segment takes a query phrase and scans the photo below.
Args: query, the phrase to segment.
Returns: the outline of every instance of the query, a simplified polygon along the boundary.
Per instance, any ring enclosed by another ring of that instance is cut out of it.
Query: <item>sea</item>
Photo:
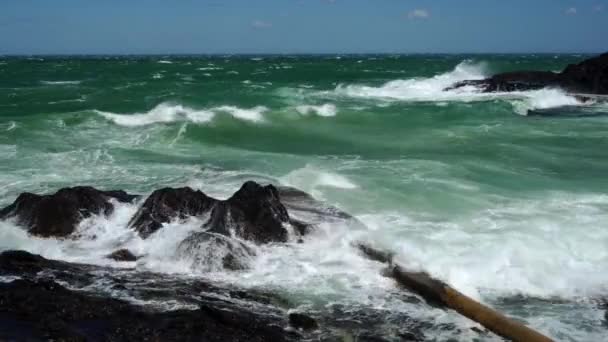
[[[118,189],[145,195],[159,188],[188,186],[219,198],[227,198],[248,180],[297,188],[356,217],[363,225],[322,223],[301,243],[256,246],[257,254],[248,270],[234,271],[202,266],[175,252],[177,246],[198,224],[183,220],[143,241],[127,224],[141,203],[120,204],[110,217],[95,216],[82,221],[74,238],[57,240],[32,237],[10,220],[0,222],[0,250],[21,249],[53,259],[121,268],[125,267],[104,257],[118,248],[127,248],[141,256],[134,270],[177,279],[201,278],[219,283],[279,293],[300,309],[316,311],[337,303],[347,308],[362,305],[389,313],[402,312],[433,323],[425,334],[430,340],[470,341],[477,324],[452,312],[386,295],[401,290],[382,273],[383,266],[362,256],[352,244],[361,241],[395,252],[396,260],[408,269],[427,272],[439,280],[559,341],[602,341],[608,338],[603,305],[608,293],[608,104],[585,102],[559,89],[484,94],[474,87],[444,90],[457,81],[484,78],[500,72],[520,70],[558,71],[591,56],[567,54],[477,55],[252,55],[86,56],[0,56],[0,207],[11,204],[21,192],[52,193],[65,186],[88,185],[105,190]],[[127,300],[130,294],[107,290],[110,295]],[[444,324],[460,327],[459,333],[439,328]],[[172,300],[165,310],[188,306]],[[104,291],[104,282],[82,291]],[[553,112],[557,115],[527,115],[535,111]],[[488,334],[487,341],[501,340]]]

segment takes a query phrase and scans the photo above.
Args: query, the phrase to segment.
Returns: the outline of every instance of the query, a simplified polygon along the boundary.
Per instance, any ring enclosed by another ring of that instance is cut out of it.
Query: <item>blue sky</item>
[[[0,0],[0,54],[60,54],[65,53],[104,54],[226,53],[343,53],[394,52],[414,53],[505,52],[595,52],[608,51],[608,0],[333,0],[55,0]]]

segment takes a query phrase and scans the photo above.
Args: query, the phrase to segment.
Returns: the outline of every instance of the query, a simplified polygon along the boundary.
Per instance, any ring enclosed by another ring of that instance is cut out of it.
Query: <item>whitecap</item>
[[[141,126],[159,123],[169,123],[179,121],[189,121],[197,123],[205,123],[211,121],[214,116],[213,112],[206,110],[197,110],[177,104],[166,103],[162,103],[146,113],[120,114],[95,110],[96,113],[117,124],[123,126]]]
[[[46,81],[44,80],[40,82],[45,85],[77,85],[81,83],[83,81],[77,80],[73,80],[55,81]]]
[[[325,104],[316,106],[314,105],[301,105],[296,107],[297,112],[303,115],[307,115],[313,113],[319,116],[327,117],[331,117],[337,115],[337,107],[333,104],[327,103]]]

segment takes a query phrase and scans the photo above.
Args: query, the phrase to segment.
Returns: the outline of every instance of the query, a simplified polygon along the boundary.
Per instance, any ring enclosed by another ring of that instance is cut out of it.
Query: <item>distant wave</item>
[[[316,106],[314,105],[302,105],[296,107],[297,112],[303,115],[307,115],[313,113],[319,116],[327,117],[331,117],[337,115],[337,109],[335,105],[330,103],[325,104]]]
[[[182,121],[187,121],[195,123],[207,123],[213,120],[216,115],[222,113],[228,114],[237,119],[252,122],[260,122],[264,120],[263,113],[268,110],[266,107],[260,106],[248,109],[241,108],[234,106],[222,106],[199,110],[178,104],[168,103],[161,103],[149,111],[143,113],[121,114],[96,110],[95,112],[118,125],[131,127],[136,126],[143,126],[158,123],[168,123]]]
[[[338,85],[333,94],[340,96],[353,98],[372,99],[390,101],[423,102],[435,102],[443,105],[447,102],[470,102],[496,100],[504,100],[510,102],[517,113],[525,115],[528,110],[553,108],[554,107],[583,105],[576,98],[559,89],[544,89],[531,91],[511,92],[483,93],[473,86],[459,88],[452,90],[444,90],[458,81],[483,79],[488,76],[485,64],[474,64],[468,61],[464,61],[459,64],[451,71],[428,78],[416,78],[401,80],[394,80],[377,87],[361,85]]]
[[[74,80],[56,81],[48,81],[44,80],[39,82],[45,85],[77,85],[81,83],[83,81],[78,80]]]
[[[441,98],[444,100],[462,95],[473,91],[473,89],[466,89],[447,92],[443,90],[458,81],[469,80],[482,79],[487,76],[485,64],[474,64],[469,61],[464,61],[457,65],[452,71],[434,76],[429,78],[416,78],[401,80],[394,80],[377,87],[362,85],[338,85],[335,91],[338,95],[361,98],[371,98],[393,100],[418,101],[432,101]]]

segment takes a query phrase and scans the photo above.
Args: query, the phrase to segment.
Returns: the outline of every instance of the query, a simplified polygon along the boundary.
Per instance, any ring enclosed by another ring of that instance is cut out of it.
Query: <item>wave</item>
[[[469,89],[450,91],[447,92],[443,90],[458,81],[483,79],[487,76],[485,64],[475,64],[469,61],[464,61],[457,65],[452,71],[434,76],[429,78],[415,78],[403,80],[395,80],[388,82],[381,86],[377,87],[361,85],[338,85],[334,92],[340,95],[358,98],[370,98],[394,100],[417,101],[434,101],[439,97],[444,99],[457,96],[459,94],[471,92],[473,89]]]
[[[390,81],[378,87],[359,85],[338,85],[334,91],[335,95],[353,98],[392,101],[419,102],[433,102],[443,106],[448,102],[475,102],[497,100],[503,100],[511,103],[516,113],[526,115],[528,110],[543,109],[565,106],[577,106],[585,104],[560,89],[550,88],[530,91],[481,93],[478,88],[471,86],[450,90],[444,90],[455,83],[466,80],[474,80],[483,79],[489,76],[485,64],[474,64],[469,61],[464,61],[459,64],[451,71],[428,78],[416,78]]]
[[[314,105],[302,105],[296,107],[296,111],[303,115],[307,115],[313,113],[319,116],[327,117],[331,117],[337,115],[337,109],[335,105],[330,103],[325,104],[316,106]]]
[[[77,85],[81,83],[83,81],[78,80],[74,80],[56,81],[46,81],[44,80],[39,82],[42,84],[47,85]]]
[[[168,123],[184,121],[201,124],[211,122],[218,113],[226,113],[237,119],[252,122],[260,122],[264,120],[263,113],[268,110],[266,107],[260,106],[249,109],[245,109],[234,106],[223,106],[200,110],[195,109],[178,104],[166,103],[161,103],[149,111],[144,113],[120,114],[96,110],[94,112],[105,118],[121,126],[133,127],[134,126],[144,126],[159,123]]]
[[[524,99],[519,100],[510,100],[514,108],[515,112],[521,115],[527,115],[529,110],[555,108],[565,106],[578,106],[584,104],[573,96],[567,94],[563,91],[559,89],[551,89],[547,88],[538,90],[525,92],[520,92],[516,93]]]

